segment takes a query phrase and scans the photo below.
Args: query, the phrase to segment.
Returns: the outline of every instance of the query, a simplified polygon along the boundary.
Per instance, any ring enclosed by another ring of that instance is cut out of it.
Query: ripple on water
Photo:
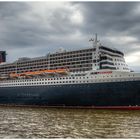
[[[34,108],[14,107],[0,107],[0,138],[56,138],[140,138],[140,111],[128,111],[120,110],[122,111],[116,110],[112,111],[108,110],[104,110],[82,109],[70,109],[38,108]]]

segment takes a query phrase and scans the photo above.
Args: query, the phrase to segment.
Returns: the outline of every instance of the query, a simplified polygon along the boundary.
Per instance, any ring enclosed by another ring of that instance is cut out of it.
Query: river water
[[[140,138],[140,110],[134,111],[135,110],[130,111],[124,110],[118,111],[120,110],[105,110],[83,109],[66,109],[44,108],[39,108],[17,107],[0,107],[0,138]]]

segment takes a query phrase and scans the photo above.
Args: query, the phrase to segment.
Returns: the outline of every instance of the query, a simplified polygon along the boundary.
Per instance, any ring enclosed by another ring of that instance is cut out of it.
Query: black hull
[[[94,108],[127,108],[131,107],[136,108],[140,108],[140,81],[126,81],[124,82],[116,82],[85,84],[62,85],[50,86],[52,85],[47,86],[41,85],[43,86],[17,87],[1,87],[0,90],[0,104],[3,105],[21,105],[36,106],[40,106],[61,107],[65,107]]]

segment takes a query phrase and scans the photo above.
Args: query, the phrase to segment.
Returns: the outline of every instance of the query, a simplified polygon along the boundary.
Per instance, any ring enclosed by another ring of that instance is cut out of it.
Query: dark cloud
[[[8,17],[14,17],[20,14],[22,14],[22,12],[26,10],[30,10],[28,5],[26,3],[16,2],[0,2],[0,18],[3,18],[4,19]]]
[[[85,24],[88,25],[85,29],[86,32],[89,27],[89,31],[90,29],[91,28],[98,27],[96,30],[101,32],[101,34],[108,32],[116,32],[125,31],[129,29],[135,25],[139,23],[140,20],[139,15],[134,15],[133,12],[134,8],[140,3],[132,2],[134,3],[130,2],[91,2],[87,3],[79,3],[81,6],[81,10],[82,8],[85,19]]]
[[[0,44],[1,50],[6,50],[8,53],[8,61],[12,61],[22,56],[30,56],[32,57],[45,55],[50,51],[57,51],[60,46],[66,49],[77,49],[89,46],[88,40],[94,33],[98,33],[101,41],[107,46],[114,47],[125,52],[125,54],[129,56],[132,55],[136,52],[140,51],[140,25],[139,27],[140,19],[140,2],[58,2],[60,3],[52,2],[0,2]],[[135,63],[134,68],[138,69],[136,61]]]

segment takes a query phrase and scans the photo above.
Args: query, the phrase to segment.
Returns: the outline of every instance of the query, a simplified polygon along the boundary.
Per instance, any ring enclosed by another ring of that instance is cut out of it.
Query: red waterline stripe
[[[0,106],[6,106],[21,107],[33,107],[38,108],[36,107],[51,108],[64,108],[68,109],[66,108],[73,109],[106,109],[121,110],[140,110],[140,106],[49,106],[43,105],[45,106],[41,105],[43,106],[39,105],[21,105],[7,104],[0,104]]]
[[[112,109],[125,110],[140,110],[140,106],[106,106],[98,107],[96,106],[92,108],[97,109]]]

